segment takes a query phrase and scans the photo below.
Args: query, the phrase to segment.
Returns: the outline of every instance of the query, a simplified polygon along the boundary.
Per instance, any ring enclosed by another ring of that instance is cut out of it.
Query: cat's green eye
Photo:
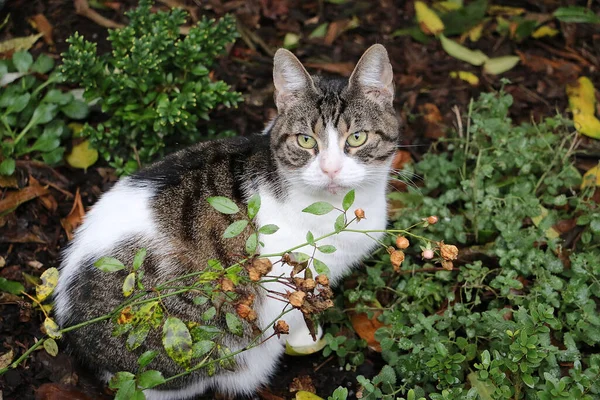
[[[353,133],[348,136],[347,140],[347,144],[352,147],[358,147],[362,145],[366,142],[367,138],[367,133],[363,131],[359,131]]]
[[[299,136],[298,134],[298,144],[302,147],[306,149],[310,149],[314,148],[317,144],[316,140],[311,136],[309,135],[300,134]]]

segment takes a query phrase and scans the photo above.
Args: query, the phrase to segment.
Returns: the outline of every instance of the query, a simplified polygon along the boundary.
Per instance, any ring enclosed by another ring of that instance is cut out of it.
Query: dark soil
[[[414,25],[413,1],[374,0],[348,1],[341,5],[321,0],[207,0],[177,0],[195,9],[199,15],[220,16],[227,12],[236,14],[243,33],[215,68],[215,74],[244,95],[244,102],[235,110],[217,110],[213,115],[213,123],[224,129],[232,129],[242,136],[260,131],[275,113],[271,82],[272,54],[282,43],[287,32],[301,35],[300,43],[294,51],[313,74],[330,73],[347,76],[364,50],[373,43],[382,43],[388,49],[395,73],[397,109],[405,121],[403,140],[407,157],[416,162],[429,148],[430,143],[455,124],[454,105],[465,115],[470,99],[480,93],[497,89],[501,86],[500,77],[481,74],[481,70],[447,55],[435,39],[424,45],[406,36],[394,37],[393,32]],[[43,184],[49,184],[56,208],[39,198],[23,204],[14,212],[0,217],[0,255],[6,262],[0,269],[0,277],[21,282],[30,290],[34,288],[33,280],[49,267],[58,267],[60,251],[68,241],[60,220],[70,213],[75,193],[79,190],[84,206],[88,207],[115,182],[110,170],[102,167],[92,168],[86,173],[66,167],[53,169],[25,160],[19,163],[17,175],[19,188],[27,186],[30,174]],[[561,33],[553,38],[529,39],[520,42],[495,34],[490,26],[474,46],[492,57],[518,53],[522,62],[502,76],[513,82],[505,88],[515,98],[511,116],[517,121],[531,121],[568,109],[564,85],[584,74],[600,87],[600,30],[597,25],[554,23]],[[53,359],[43,351],[38,351],[17,368],[0,377],[0,399],[63,399],[110,398],[109,392],[94,382],[81,367],[63,353]],[[45,52],[56,57],[67,48],[66,40],[75,30],[97,43],[100,53],[109,51],[106,29],[76,13],[73,0],[8,0],[0,12],[0,23],[10,11],[10,21],[0,33],[0,41],[37,32],[28,21],[34,15],[43,14],[53,27],[53,45],[40,40],[32,50],[36,53]],[[355,375],[373,376],[379,371],[381,360],[379,353],[369,352],[365,363],[355,371],[347,371],[339,367],[337,359],[324,359],[319,355],[304,357],[285,357],[277,375],[260,397],[264,399],[281,399],[293,397],[289,387],[294,379],[309,376],[320,395],[325,397],[340,385],[348,387],[353,395],[357,391]],[[44,317],[26,298],[0,294],[0,354],[13,350],[16,358],[43,336],[39,329]],[[507,1],[502,4],[526,8],[528,13],[550,14],[557,6],[578,3],[574,1],[543,0],[539,1]],[[325,38],[309,38],[310,33],[323,22],[342,25],[354,16],[358,16],[359,26],[335,36],[333,31]],[[127,24],[123,12],[135,6],[136,0],[110,1],[117,9],[97,10],[104,16],[116,22]],[[481,79],[477,87],[449,77],[449,71],[472,71]],[[599,148],[589,139],[583,138],[584,146]],[[11,189],[0,187],[0,200]]]

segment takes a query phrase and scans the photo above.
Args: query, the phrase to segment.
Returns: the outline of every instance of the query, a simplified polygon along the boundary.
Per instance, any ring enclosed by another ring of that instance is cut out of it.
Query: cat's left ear
[[[303,94],[315,90],[314,83],[311,77],[298,59],[289,51],[285,49],[279,49],[274,56],[274,61],[273,78],[275,89],[274,95],[277,108],[280,112],[285,108],[301,100]]]
[[[349,80],[351,88],[359,88],[366,95],[373,100],[384,105],[392,104],[394,97],[393,73],[391,64],[385,47],[380,44],[375,44],[365,51],[356,66]]]

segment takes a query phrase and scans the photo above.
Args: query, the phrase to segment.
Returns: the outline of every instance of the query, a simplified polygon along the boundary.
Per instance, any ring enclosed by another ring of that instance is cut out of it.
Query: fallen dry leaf
[[[53,45],[54,43],[52,36],[53,31],[53,27],[44,14],[36,14],[31,18],[27,21],[40,33],[43,34],[43,38],[45,42],[49,45]]]
[[[41,186],[37,180],[30,176],[29,181],[29,186],[26,187],[18,191],[9,191],[4,198],[5,199],[0,200],[0,214],[8,213],[15,209],[20,205],[35,198],[48,194],[48,190],[47,187]]]
[[[289,391],[292,393],[300,391],[304,391],[312,393],[316,393],[316,389],[314,385],[310,376],[308,375],[304,375],[297,377],[293,378],[293,379],[289,386]]]
[[[422,114],[422,118],[424,123],[424,137],[432,139],[438,139],[445,136],[445,131],[444,127],[442,123],[443,119],[441,113],[436,105],[432,103],[426,103],[418,106],[418,111]]]
[[[426,34],[431,35],[436,35],[442,32],[445,27],[443,23],[436,13],[432,10],[423,2],[419,1],[415,1],[414,5],[415,9],[416,16],[421,30]]]
[[[74,400],[92,400],[92,398],[72,386],[53,383],[45,383],[40,386],[36,391],[35,400],[63,400],[67,399]]]
[[[82,203],[79,188],[78,188],[75,195],[72,208],[68,215],[63,219],[61,219],[61,224],[64,229],[68,239],[72,240],[74,231],[82,222],[85,214],[85,210]]]
[[[20,37],[4,41],[4,42],[0,43],[0,53],[6,53],[11,51],[16,52],[20,50],[29,50],[38,39],[44,35],[40,33],[41,34],[32,35],[25,37]]]
[[[39,197],[39,200],[46,209],[51,212],[55,212],[58,206],[58,204],[56,200],[53,195],[49,193],[49,194],[42,196]]]
[[[377,330],[385,325],[378,320],[378,317],[383,313],[380,311],[375,311],[372,319],[369,319],[367,313],[350,313],[350,318],[353,328],[360,338],[366,341],[369,348],[380,353],[382,350],[380,344],[375,337],[375,333]]]
[[[15,174],[9,176],[4,175],[0,175],[0,188],[11,188],[18,189],[19,187],[17,178]]]

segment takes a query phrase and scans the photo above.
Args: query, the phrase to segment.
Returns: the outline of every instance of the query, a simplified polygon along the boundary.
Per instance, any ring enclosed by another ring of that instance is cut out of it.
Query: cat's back
[[[226,216],[215,214],[205,199],[212,196],[226,196],[243,206],[246,188],[264,170],[268,169],[270,160],[267,136],[253,136],[202,142],[172,154],[130,176],[120,180],[102,196],[86,215],[83,224],[76,230],[74,239],[64,253],[59,284],[56,291],[57,315],[60,323],[65,322],[71,307],[71,291],[73,279],[90,269],[92,260],[105,256],[114,256],[116,251],[123,243],[134,239],[141,246],[154,246],[156,252],[160,246],[166,253],[167,243],[162,239],[167,238],[171,247],[174,241],[187,248],[180,251],[204,253],[204,247],[221,248],[222,225],[228,222],[220,220]]]

